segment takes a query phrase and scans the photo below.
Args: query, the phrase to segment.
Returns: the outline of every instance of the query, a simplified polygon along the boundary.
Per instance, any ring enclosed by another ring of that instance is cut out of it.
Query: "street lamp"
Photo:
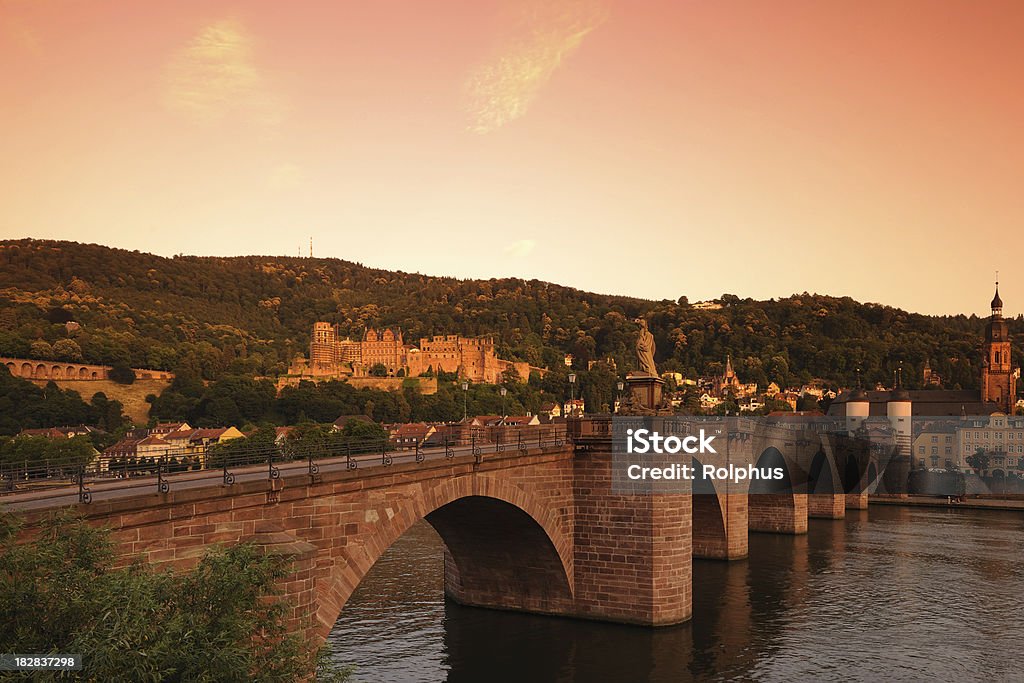
[[[505,399],[507,392],[507,388],[503,386],[499,389],[500,394],[502,398],[502,417],[505,418]]]
[[[462,389],[464,394],[464,415],[463,419],[464,421],[468,418],[467,405],[467,399],[469,382],[467,380],[463,380],[461,384]]]
[[[616,403],[619,403],[621,400],[621,395],[623,391],[624,387],[624,382],[621,380],[619,380],[616,385],[617,388]],[[617,413],[617,407],[616,410]]]
[[[570,415],[575,409],[575,385],[577,377],[575,373],[569,373],[568,378],[571,388],[570,411]]]

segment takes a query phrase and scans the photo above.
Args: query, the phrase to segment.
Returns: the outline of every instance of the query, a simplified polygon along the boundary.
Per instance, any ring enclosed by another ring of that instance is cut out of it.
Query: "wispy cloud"
[[[542,88],[565,59],[580,46],[585,36],[606,20],[609,10],[604,0],[574,0],[567,2],[551,2],[544,0],[529,0],[518,4],[519,16],[493,56],[472,69],[465,84],[465,103],[468,120],[467,129],[480,134],[491,132],[524,115]]]
[[[504,253],[508,256],[515,258],[521,258],[530,254],[535,248],[537,244],[535,240],[531,239],[524,239],[513,242],[504,248]]]
[[[203,27],[187,44],[172,54],[165,67],[164,101],[169,108],[198,123],[209,124],[221,122],[231,116],[237,116],[244,121],[265,126],[275,126],[280,122],[284,112],[283,102],[272,92],[265,75],[258,67],[254,59],[253,38],[238,21],[224,20]]]

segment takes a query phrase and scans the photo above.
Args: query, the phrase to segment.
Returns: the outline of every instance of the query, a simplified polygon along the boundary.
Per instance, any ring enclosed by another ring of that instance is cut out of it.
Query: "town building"
[[[830,405],[828,414],[855,418],[892,416],[895,404],[899,404],[899,411],[908,411],[907,416],[923,417],[991,415],[995,413],[1012,414],[1017,402],[1017,382],[1020,372],[1019,368],[1011,368],[1011,343],[1007,324],[1002,315],[1003,302],[998,294],[998,284],[991,305],[991,317],[986,325],[982,353],[982,369],[979,390],[953,390],[933,389],[906,391],[901,388],[843,391]]]
[[[962,458],[958,457],[957,436],[957,427],[955,423],[948,420],[937,420],[928,424],[922,425],[920,430],[914,438],[912,450],[917,467],[921,468],[942,469],[951,469],[962,465]]]
[[[437,430],[436,425],[421,422],[417,423],[411,423],[391,425],[388,429],[390,443],[398,450],[413,450],[422,446]]]
[[[102,454],[103,470],[107,469],[107,465],[114,460],[139,462],[149,460],[155,462],[161,458],[190,460],[203,466],[209,446],[243,437],[243,433],[234,427],[225,427],[201,429],[192,428],[186,423],[162,423],[149,430],[135,430],[124,438],[104,450]]]
[[[91,433],[99,431],[97,428],[85,425],[56,427],[37,429],[23,429],[17,436],[34,437],[42,437],[54,439],[69,439],[78,436],[86,436]]]
[[[956,440],[956,449],[959,456],[956,463],[961,469],[971,469],[966,459],[980,451],[988,455],[988,467],[980,472],[984,476],[1003,477],[1014,471],[1024,473],[1024,417],[1004,415],[997,413],[992,415],[964,418],[955,424]]]

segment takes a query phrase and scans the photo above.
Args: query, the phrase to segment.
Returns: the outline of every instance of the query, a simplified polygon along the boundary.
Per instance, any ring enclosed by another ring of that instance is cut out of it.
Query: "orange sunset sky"
[[[0,236],[71,239],[171,255],[298,254],[313,236],[315,256],[334,256],[384,268],[465,277],[515,276],[544,279],[595,291],[696,301],[726,292],[763,299],[812,290],[931,313],[986,312],[996,268],[1009,315],[1024,310],[1024,273],[1017,268],[1024,239],[1024,3],[1019,0],[781,0],[777,1],[463,0],[336,2],[0,0]]]

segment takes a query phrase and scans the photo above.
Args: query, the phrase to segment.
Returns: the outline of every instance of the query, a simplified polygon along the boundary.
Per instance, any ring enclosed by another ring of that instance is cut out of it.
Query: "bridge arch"
[[[46,366],[43,364],[38,364],[35,368],[33,375],[36,379],[44,379],[49,377],[48,372]]]
[[[31,378],[33,375],[33,368],[31,364],[27,362],[22,364],[21,371],[21,376],[24,378]]]
[[[63,368],[60,366],[54,365],[56,366],[52,366],[50,373],[50,378],[55,380],[64,378]]]
[[[368,523],[353,534],[345,534],[344,545],[336,549],[329,575],[318,581],[317,631],[321,638],[326,638],[352,593],[383,553],[416,522],[426,520],[438,532],[445,544],[446,591],[455,601],[491,607],[563,614],[573,598],[572,535],[552,508],[518,487],[491,477],[476,476],[452,479],[411,496],[384,502],[366,511]]]
[[[836,493],[838,488],[836,484],[838,477],[833,464],[822,449],[819,449],[812,459],[808,479],[808,493],[813,494],[831,494]]]
[[[807,495],[797,494],[793,470],[780,450],[770,445],[761,453],[755,464],[755,469],[765,472],[781,469],[783,475],[781,479],[754,479],[750,481],[748,509],[749,530],[766,532],[798,534],[807,532]]]
[[[808,474],[808,516],[832,519],[841,519],[845,517],[845,493],[843,489],[843,485],[833,458],[829,456],[823,448],[819,448],[811,460],[811,464]]]
[[[692,484],[692,550],[694,557],[719,559],[728,557],[728,534],[724,500],[716,488],[714,479],[703,477],[703,463],[696,458],[692,458],[694,477]]]

